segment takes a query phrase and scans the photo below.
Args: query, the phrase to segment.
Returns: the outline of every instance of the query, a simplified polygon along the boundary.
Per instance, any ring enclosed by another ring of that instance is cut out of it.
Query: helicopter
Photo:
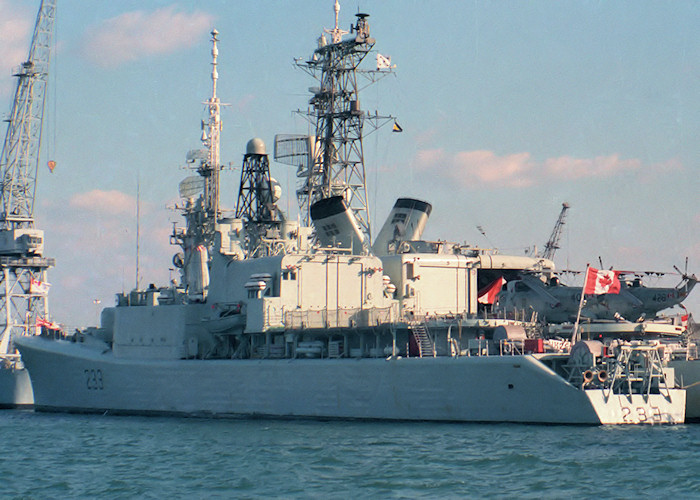
[[[625,320],[638,322],[647,319],[653,319],[659,311],[681,304],[699,281],[696,276],[681,272],[674,266],[683,279],[674,287],[647,287],[641,282],[644,275],[662,275],[667,273],[648,272],[643,273],[619,272],[621,291],[615,294],[585,295],[580,317],[592,320]],[[494,312],[506,314],[515,311],[523,311],[537,314],[538,319],[551,323],[563,323],[575,320],[581,301],[582,286],[569,286],[561,284],[558,276],[521,274],[517,280],[510,281],[498,295],[494,304]]]

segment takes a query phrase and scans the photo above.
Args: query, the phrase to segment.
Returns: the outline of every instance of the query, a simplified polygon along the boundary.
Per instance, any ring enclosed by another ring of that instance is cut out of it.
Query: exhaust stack
[[[396,202],[377,237],[373,245],[373,251],[375,255],[380,256],[396,253],[402,241],[420,240],[432,208],[431,204],[420,200],[409,198],[399,198]]]
[[[348,206],[343,196],[334,196],[320,200],[312,205],[310,209],[311,217],[319,240],[322,246],[338,247],[352,250],[353,255],[362,253],[364,236],[352,211]]]

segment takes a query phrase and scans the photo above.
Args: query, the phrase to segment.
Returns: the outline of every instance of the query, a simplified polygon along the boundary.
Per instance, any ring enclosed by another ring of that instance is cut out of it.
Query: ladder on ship
[[[436,356],[435,346],[430,337],[428,329],[426,324],[417,322],[410,324],[409,328],[418,347],[419,357],[423,357]]]

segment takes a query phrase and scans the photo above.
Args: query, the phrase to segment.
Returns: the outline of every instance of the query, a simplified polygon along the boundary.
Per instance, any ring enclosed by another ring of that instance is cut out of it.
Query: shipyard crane
[[[552,260],[556,251],[559,247],[559,242],[565,221],[566,214],[571,205],[565,202],[562,205],[562,209],[553,230],[541,256],[542,258]]]
[[[56,5],[56,0],[42,0],[37,16],[28,57],[14,72],[17,83],[0,160],[2,205],[0,215],[0,355],[9,358],[16,355],[12,346],[12,336],[30,334],[36,326],[48,321],[46,270],[54,265],[54,259],[43,257],[44,242],[43,231],[34,227],[34,208],[45,102]]]

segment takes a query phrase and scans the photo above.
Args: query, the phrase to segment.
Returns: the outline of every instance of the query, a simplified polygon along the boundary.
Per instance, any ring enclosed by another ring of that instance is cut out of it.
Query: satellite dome
[[[246,154],[253,154],[266,155],[266,149],[265,144],[262,139],[258,138],[254,138],[247,142],[246,150]]]
[[[270,179],[270,183],[272,191],[271,194],[272,202],[275,203],[281,198],[282,193],[282,189],[280,183],[275,179],[271,177]]]

